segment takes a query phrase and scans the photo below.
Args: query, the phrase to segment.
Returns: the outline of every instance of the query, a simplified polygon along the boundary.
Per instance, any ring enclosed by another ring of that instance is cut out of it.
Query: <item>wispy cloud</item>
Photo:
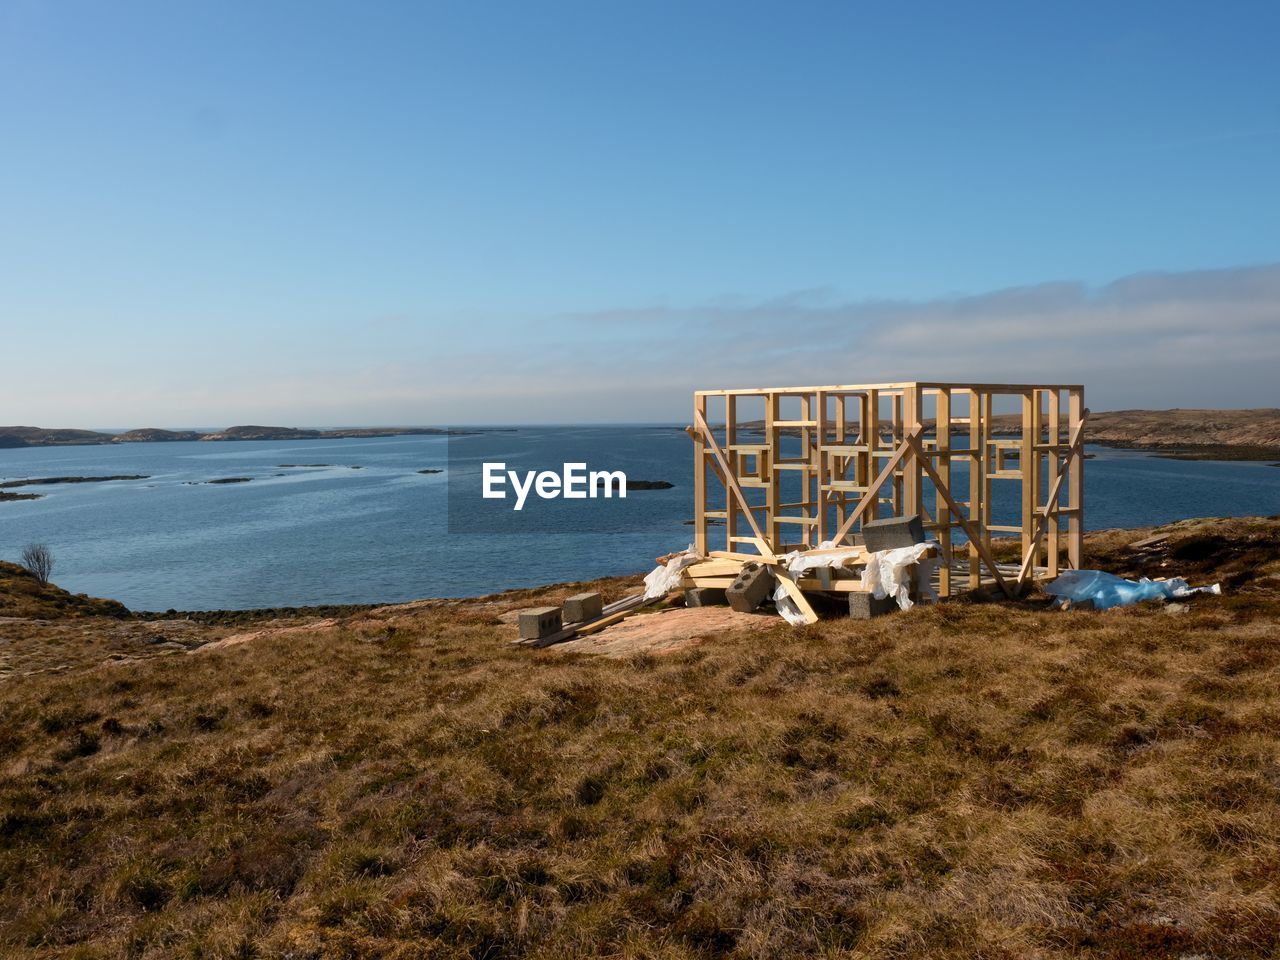
[[[1276,370],[1280,368],[1280,263],[1231,269],[1132,275],[1099,287],[1060,281],[931,300],[842,300],[829,289],[799,291],[757,301],[726,297],[704,304],[618,306],[550,317],[519,332],[460,340],[448,323],[430,323],[429,350],[393,349],[352,361],[337,342],[327,355],[311,354],[305,367],[283,358],[274,373],[210,360],[164,374],[127,381],[114,364],[103,381],[68,371],[58,390],[29,391],[17,380],[3,403],[13,413],[25,402],[27,422],[70,424],[210,424],[264,420],[295,424],[525,422],[676,420],[687,417],[691,391],[697,388],[916,380],[1082,382],[1092,407],[1277,406]]]

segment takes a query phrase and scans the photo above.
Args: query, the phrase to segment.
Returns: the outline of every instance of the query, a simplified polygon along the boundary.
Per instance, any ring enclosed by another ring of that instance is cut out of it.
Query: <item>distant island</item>
[[[15,448],[45,446],[86,445],[140,442],[263,440],[269,441],[288,440],[362,438],[416,435],[440,435],[447,436],[472,435],[484,432],[506,432],[516,428],[461,429],[430,427],[373,427],[321,429],[252,425],[241,425],[203,434],[197,431],[144,428],[112,433],[77,429],[47,428],[27,426],[0,426],[0,448]]]
[[[1168,410],[1094,411],[1086,428],[1087,443],[1147,451],[1175,459],[1280,460],[1280,408],[1206,409],[1177,408]],[[76,429],[56,429],[26,426],[0,426],[0,448],[177,441],[266,441],[387,437],[414,435],[453,436],[512,431],[517,428],[365,427],[322,429],[252,425],[242,425],[211,432],[144,428],[112,433]],[[993,436],[1016,435],[1022,427],[1020,414],[998,414],[992,418]],[[758,434],[763,428],[762,420],[739,423],[739,430]],[[927,432],[934,428],[931,418],[924,423]],[[784,428],[789,435],[799,432],[796,428]],[[1062,436],[1068,433],[1064,414]]]

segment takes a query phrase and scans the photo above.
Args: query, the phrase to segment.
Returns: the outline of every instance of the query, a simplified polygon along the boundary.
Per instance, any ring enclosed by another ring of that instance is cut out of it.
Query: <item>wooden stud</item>
[[[1084,504],[1084,470],[1085,460],[1082,455],[1072,461],[1068,478],[1068,505],[1071,511],[1068,520],[1068,563],[1072,569],[1082,569],[1083,558]],[[1068,412],[1070,427],[1073,431],[1084,422],[1084,394],[1082,386],[1068,390]]]

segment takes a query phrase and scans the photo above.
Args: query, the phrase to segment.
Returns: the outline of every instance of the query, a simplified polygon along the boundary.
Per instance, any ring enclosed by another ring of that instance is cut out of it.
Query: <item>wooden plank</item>
[[[1062,467],[1059,448],[1061,419],[1061,394],[1055,390],[1048,393],[1048,435],[1054,448],[1052,459],[1055,475],[1061,471]],[[1060,525],[1056,513],[1048,527],[1047,538],[1047,552],[1046,563],[1049,577],[1058,576],[1060,553]]]
[[[578,636],[584,636],[593,634],[621,620],[635,612],[634,608],[617,612],[603,617],[578,628],[577,633]]]
[[[766,490],[766,525],[767,535],[757,532],[757,535],[768,541],[775,549],[782,545],[781,530],[775,519],[779,512],[780,490],[776,467],[781,460],[781,437],[776,425],[781,416],[781,397],[775,392],[766,396],[765,413],[765,424],[766,436],[769,446],[768,456],[769,460],[768,486]]]
[[[937,471],[949,488],[951,482],[951,460],[950,456],[952,420],[951,390],[944,390],[937,393],[935,413],[935,444],[938,452]],[[935,515],[938,519],[939,527],[937,533],[944,557],[949,559],[951,555],[951,527],[953,520],[943,497],[935,491]],[[939,567],[939,593],[943,598],[951,595],[951,573],[949,562]]]
[[[1021,549],[1024,553],[1030,545],[1035,507],[1038,500],[1038,488],[1034,483],[1035,473],[1033,466],[1033,451],[1035,418],[1033,412],[1034,390],[1022,394],[1022,433],[1019,443],[1019,463],[1018,472],[1020,476],[1021,492],[1020,524],[1021,528]]]
[[[969,494],[968,517],[985,534],[987,517],[984,490],[986,486],[986,461],[982,395],[975,391],[969,391],[969,443],[972,455],[967,461]],[[981,586],[981,560],[977,547],[970,543],[968,547],[969,589],[975,589]]]
[[[1068,479],[1068,506],[1072,512],[1068,521],[1068,563],[1072,569],[1081,569],[1083,562],[1084,503],[1084,480],[1085,458],[1081,456],[1074,459]],[[1074,429],[1084,419],[1083,388],[1069,390],[1068,399],[1068,412],[1070,428]]]
[[[737,397],[733,395],[725,396],[726,437],[726,450],[731,451],[739,449],[737,443]],[[738,532],[738,511],[726,489],[725,545],[729,545]],[[734,466],[736,467],[740,461],[735,455]]]
[[[808,625],[818,622],[818,617],[800,587],[795,581],[790,572],[780,565],[774,565],[774,571],[781,585],[796,605]]]

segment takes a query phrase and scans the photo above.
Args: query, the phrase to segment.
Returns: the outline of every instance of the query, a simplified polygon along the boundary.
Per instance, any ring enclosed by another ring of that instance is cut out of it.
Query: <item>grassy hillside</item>
[[[1093,556],[1128,571],[1222,573],[1232,586],[1223,598],[1199,597],[1179,616],[1154,606],[1101,614],[1051,612],[1038,603],[955,602],[863,623],[834,620],[796,630],[769,616],[713,633],[662,656],[605,657],[511,647],[511,611],[576,587],[461,602],[427,602],[236,634],[188,621],[70,621],[23,627],[6,642],[16,670],[0,684],[0,953],[7,957],[903,957],[1271,957],[1280,949],[1280,519],[1191,524],[1092,538]],[[60,672],[22,670],[56,642],[67,652]]]
[[[117,601],[94,598],[69,593],[53,584],[42,584],[26,569],[16,564],[0,560],[0,617],[47,618],[80,617],[119,617],[128,615],[128,609]]]

